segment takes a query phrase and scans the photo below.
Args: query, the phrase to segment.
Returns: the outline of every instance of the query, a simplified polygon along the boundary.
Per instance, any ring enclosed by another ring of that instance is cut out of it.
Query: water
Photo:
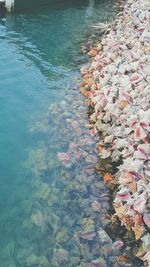
[[[89,184],[92,179],[100,179],[93,172],[93,165],[88,157],[89,150],[97,162],[93,143],[87,129],[83,125],[87,123],[88,119],[85,114],[86,110],[83,107],[83,100],[79,93],[79,88],[75,86],[80,77],[79,70],[80,49],[83,38],[89,27],[98,20],[105,21],[115,16],[116,10],[111,1],[103,1],[97,0],[94,7],[89,7],[88,1],[62,1],[56,4],[48,4],[32,9],[25,10],[11,15],[7,15],[5,19],[0,20],[0,108],[1,121],[0,142],[0,246],[0,265],[4,267],[49,266],[78,266],[82,260],[90,262],[92,256],[81,255],[76,245],[71,241],[76,231],[82,228],[81,219],[90,215],[82,215],[86,204],[80,205],[78,200],[87,202],[90,194],[96,194],[97,189],[91,188]],[[69,153],[71,159],[60,163],[57,156],[59,152]],[[79,180],[87,178],[87,187],[77,183],[71,183],[79,173]],[[71,264],[67,259],[66,251],[71,250],[71,257],[77,257]],[[64,262],[59,262],[58,258],[64,258]],[[83,142],[86,137],[89,143]],[[74,145],[82,147],[77,149]],[[107,202],[104,206],[108,209]],[[66,249],[60,252],[59,249]],[[82,159],[84,153],[84,161]]]

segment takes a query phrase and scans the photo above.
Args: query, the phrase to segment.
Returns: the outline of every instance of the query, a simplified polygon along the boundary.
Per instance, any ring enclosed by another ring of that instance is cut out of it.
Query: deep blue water
[[[95,7],[89,8],[89,1],[61,1],[61,5],[59,3],[38,8],[31,9],[13,14],[0,19],[0,127],[0,239],[0,266],[5,267],[48,266],[44,263],[35,263],[34,259],[26,261],[30,254],[37,254],[41,255],[47,245],[48,241],[45,241],[48,230],[46,229],[44,233],[36,229],[36,236],[31,237],[31,233],[33,224],[29,223],[27,227],[21,225],[35,213],[35,211],[42,209],[41,206],[45,200],[41,197],[39,203],[34,204],[37,186],[33,177],[36,176],[37,181],[41,181],[41,175],[46,182],[49,172],[41,168],[38,174],[33,168],[32,160],[37,149],[40,149],[37,165],[41,164],[42,159],[41,150],[45,151],[43,147],[43,142],[51,139],[53,141],[49,144],[51,153],[46,151],[46,155],[52,153],[54,160],[57,152],[67,149],[67,143],[57,138],[57,131],[59,131],[59,127],[63,130],[65,124],[62,120],[60,125],[53,128],[53,124],[49,124],[49,131],[44,136],[40,133],[34,135],[30,129],[34,127],[38,121],[42,121],[51,104],[59,104],[68,94],[74,98],[74,94],[70,91],[70,87],[74,86],[76,78],[80,77],[79,72],[80,67],[79,62],[81,45],[86,32],[90,29],[90,25],[98,21],[106,21],[115,16],[115,8],[112,2],[96,0]],[[53,165],[49,171],[50,172],[52,184],[60,172],[54,170],[55,161],[50,165]],[[78,95],[79,106],[84,103],[82,98]],[[78,108],[76,107],[71,117],[76,117],[75,112]],[[40,242],[41,246],[37,248],[36,239]],[[56,190],[55,196],[59,197],[59,191]],[[30,247],[30,253],[24,250]],[[52,243],[54,248],[55,238]],[[56,266],[51,263],[49,266]],[[52,128],[56,129],[54,133]],[[62,102],[62,106],[66,104]],[[18,250],[22,248],[22,252]],[[18,256],[19,252],[22,256]]]

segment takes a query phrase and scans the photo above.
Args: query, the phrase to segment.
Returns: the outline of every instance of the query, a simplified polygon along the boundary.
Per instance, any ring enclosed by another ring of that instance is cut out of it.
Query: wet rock
[[[86,262],[82,261],[80,265],[76,267],[91,267],[91,264],[88,262]]]
[[[93,261],[92,262],[92,267],[107,267],[108,266],[106,261],[101,257]]]
[[[79,235],[82,239],[89,240],[93,240],[96,236],[96,232],[80,232]]]
[[[83,258],[85,259],[83,260],[89,260],[90,258],[90,253],[89,246],[86,244],[80,244],[79,247],[80,256]]]
[[[55,266],[60,266],[60,265],[65,263],[68,262],[69,258],[69,252],[67,250],[61,249],[56,249],[55,248],[53,257],[52,262],[52,264]]]
[[[26,261],[27,266],[31,266],[35,265],[39,266],[38,265],[46,267],[50,264],[49,263],[46,257],[44,256],[39,257],[33,254],[29,256]]]
[[[95,200],[94,200],[92,204],[92,207],[94,211],[99,212],[101,209],[102,208],[99,202]]]
[[[67,242],[68,238],[69,238],[68,231],[66,228],[61,228],[59,232],[57,233],[55,238],[57,243],[60,243]]]
[[[71,263],[72,266],[77,266],[80,262],[80,258],[78,257],[71,257],[71,261],[70,259]]]
[[[104,231],[106,230],[103,230],[101,227],[98,232],[99,239],[102,244],[105,243],[113,244],[112,243],[112,241],[108,234]]]

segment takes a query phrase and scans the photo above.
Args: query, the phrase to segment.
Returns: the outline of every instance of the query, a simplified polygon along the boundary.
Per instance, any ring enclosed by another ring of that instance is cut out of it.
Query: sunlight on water
[[[0,19],[0,110],[1,120],[0,145],[0,266],[6,267],[49,266],[84,266],[88,267],[93,258],[95,227],[102,227],[106,222],[105,214],[109,208],[107,190],[102,182],[100,187],[100,176],[95,173],[95,165],[97,161],[94,142],[88,130],[85,126],[88,122],[86,110],[83,106],[84,101],[79,93],[80,65],[83,59],[80,53],[81,46],[83,39],[91,24],[97,21],[106,21],[115,16],[115,8],[111,2],[95,1],[95,6],[89,5],[89,1],[63,1],[59,3],[38,8],[16,13]],[[102,196],[102,208],[99,214],[93,212],[91,205],[98,196]],[[113,266],[111,258],[104,256],[107,266]],[[80,241],[77,231],[81,237],[82,241]]]

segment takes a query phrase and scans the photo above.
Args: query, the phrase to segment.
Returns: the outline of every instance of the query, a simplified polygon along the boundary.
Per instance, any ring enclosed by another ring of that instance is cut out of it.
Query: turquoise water
[[[76,195],[71,188],[79,185],[70,183],[79,173],[83,179],[83,173],[92,179],[98,179],[92,172],[93,165],[88,158],[86,163],[80,159],[75,163],[73,154],[71,162],[65,167],[58,159],[57,153],[62,152],[76,153],[69,146],[70,142],[77,153],[73,145],[78,145],[83,142],[79,152],[86,157],[89,150],[95,158],[94,145],[90,147],[83,141],[86,137],[93,144],[87,129],[81,126],[87,123],[88,119],[85,114],[86,110],[82,107],[84,102],[79,93],[78,81],[80,77],[79,71],[80,51],[83,38],[92,23],[109,20],[115,15],[116,9],[111,1],[96,1],[94,7],[89,8],[89,1],[61,1],[61,4],[46,5],[16,13],[0,19],[0,117],[1,121],[0,140],[0,266],[6,267],[47,266],[78,266],[79,262],[68,263],[65,258],[63,263],[55,259],[60,257],[57,252],[66,254],[58,249],[65,249],[72,252],[71,256],[78,258],[80,253],[72,242],[75,231],[81,227],[80,221],[83,216],[84,205],[78,206],[77,200],[81,196],[87,201],[87,196],[92,190],[88,184],[86,188],[78,188]],[[91,256],[86,258],[87,263],[91,261]],[[69,209],[70,198],[73,206]],[[85,258],[80,255],[81,261]],[[106,202],[106,210],[108,209]]]

